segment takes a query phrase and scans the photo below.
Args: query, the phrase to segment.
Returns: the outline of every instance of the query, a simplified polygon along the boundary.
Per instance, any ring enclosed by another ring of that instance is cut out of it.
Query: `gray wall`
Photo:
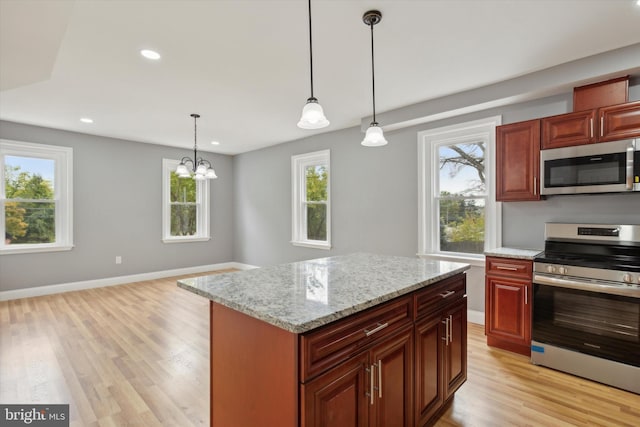
[[[385,133],[390,144],[379,148],[366,148],[359,145],[363,135],[359,127],[313,136],[300,140],[236,156],[234,164],[235,197],[233,210],[236,214],[234,260],[262,266],[297,260],[344,254],[356,251],[412,256],[417,252],[418,219],[417,178],[417,132],[502,114],[503,124],[553,115],[571,111],[572,94],[567,93],[519,104],[496,108]],[[503,203],[503,245],[524,248],[543,248],[544,223],[548,221],[640,223],[640,193],[579,196],[557,196],[538,202]],[[291,182],[290,159],[292,155],[329,148],[331,152],[332,250],[302,248],[291,245]],[[469,308],[484,311],[484,282],[481,268],[474,268],[469,277]],[[640,85],[631,87],[630,100],[640,99]]]
[[[181,149],[82,134],[0,121],[0,138],[20,141],[73,147],[74,225],[74,248],[70,251],[27,254],[9,254],[0,256],[0,287],[1,291],[152,272],[233,261],[233,158],[228,156],[205,153],[205,157],[212,161],[219,178],[211,182],[211,241],[204,242],[163,244],[161,240],[162,172],[162,158],[178,159],[189,153]],[[122,264],[115,265],[116,255],[122,256]]]

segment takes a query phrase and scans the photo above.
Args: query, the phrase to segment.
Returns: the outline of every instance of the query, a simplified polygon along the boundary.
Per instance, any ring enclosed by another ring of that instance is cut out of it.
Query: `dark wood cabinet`
[[[493,346],[526,355],[530,355],[531,336],[532,265],[532,261],[526,260],[491,257],[486,257],[485,313],[485,330],[488,345]]]
[[[539,200],[539,173],[540,163],[539,159],[540,145],[540,120],[533,120],[500,126],[496,128],[496,201],[520,201]]]
[[[416,378],[415,383],[416,421],[415,425],[424,426],[444,408],[457,389],[466,381],[467,373],[467,302],[466,297],[460,296],[449,301],[440,313],[425,316],[416,322],[415,328],[416,352]]]
[[[542,118],[542,149],[546,149],[611,141],[629,138],[640,137],[640,101],[594,109]]]

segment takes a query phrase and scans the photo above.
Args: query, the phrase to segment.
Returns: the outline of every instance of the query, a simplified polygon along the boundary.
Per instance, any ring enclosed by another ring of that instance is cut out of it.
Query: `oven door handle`
[[[555,277],[542,274],[534,274],[533,279],[533,283],[558,287],[609,294],[618,295],[635,298],[640,298],[640,288],[630,286],[610,285],[601,282],[599,283],[594,283],[590,281],[586,281],[575,278],[568,279]]]

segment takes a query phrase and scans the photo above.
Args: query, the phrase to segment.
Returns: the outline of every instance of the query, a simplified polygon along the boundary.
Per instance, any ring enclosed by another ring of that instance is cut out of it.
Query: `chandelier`
[[[194,118],[194,155],[193,159],[187,157],[183,157],[176,169],[175,172],[180,178],[188,178],[193,177],[194,179],[199,181],[207,179],[215,179],[217,176],[210,162],[202,157],[198,157],[197,146],[197,119],[201,116],[196,113],[189,115]],[[187,168],[187,164],[191,164],[191,168]]]

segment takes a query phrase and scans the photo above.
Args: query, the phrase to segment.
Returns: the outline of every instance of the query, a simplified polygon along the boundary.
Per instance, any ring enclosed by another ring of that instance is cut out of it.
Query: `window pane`
[[[55,161],[50,159],[12,156],[8,155],[5,158],[5,193],[7,199],[43,199],[54,200],[54,179]]]
[[[176,204],[171,206],[171,236],[192,236],[196,234],[197,228],[197,209],[196,205],[186,205]]]
[[[443,251],[467,253],[480,254],[484,253],[485,207],[485,199],[439,199],[440,225],[440,250]]]
[[[307,210],[307,239],[312,240],[327,241],[327,229],[326,225],[327,213],[327,208],[326,204],[310,204],[306,206]]]
[[[12,244],[24,244],[55,243],[55,202],[6,202],[5,207],[5,222],[7,243]]]
[[[476,143],[463,143],[439,147],[439,191],[435,194],[446,195],[450,194],[471,195],[484,195],[486,192],[484,162],[484,157],[485,147],[483,142]]]
[[[314,166],[310,166],[306,167],[306,201],[327,201],[327,181],[328,175],[326,167],[321,165]]]
[[[170,201],[172,203],[176,202],[183,203],[196,203],[196,181],[191,178],[180,178],[175,172],[171,172]]]

